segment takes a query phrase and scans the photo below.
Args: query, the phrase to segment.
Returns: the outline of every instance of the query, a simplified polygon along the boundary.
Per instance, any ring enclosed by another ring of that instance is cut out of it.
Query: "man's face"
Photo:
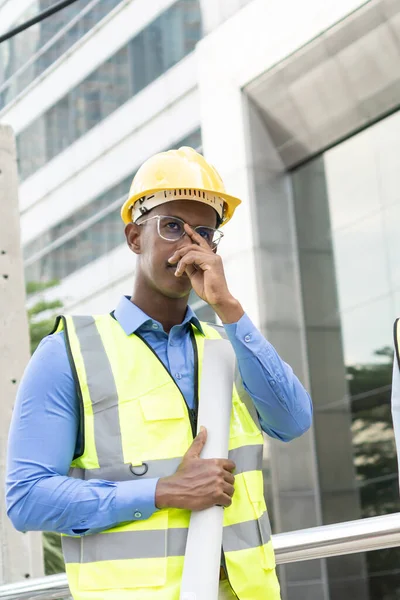
[[[197,201],[181,200],[166,203],[155,208],[147,215],[140,219],[137,225],[133,224],[128,224],[125,231],[129,247],[139,256],[138,267],[151,288],[170,298],[181,298],[189,295],[191,288],[190,281],[186,274],[178,278],[174,276],[176,265],[169,265],[168,260],[175,251],[185,246],[194,244],[186,234],[177,241],[168,241],[158,236],[157,219],[153,219],[141,225],[139,224],[148,218],[160,215],[176,217],[193,227],[202,226],[216,228],[217,214],[213,208]]]

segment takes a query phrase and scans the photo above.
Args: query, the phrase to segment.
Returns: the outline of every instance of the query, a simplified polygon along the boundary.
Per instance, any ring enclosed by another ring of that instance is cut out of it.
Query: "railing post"
[[[41,534],[20,534],[13,528],[6,515],[4,495],[5,462],[8,432],[18,384],[29,358],[29,335],[25,303],[25,295],[20,237],[15,140],[11,127],[0,125],[0,387],[1,391],[0,412],[0,555],[0,583],[7,583],[33,577],[37,577],[43,575],[43,559]]]

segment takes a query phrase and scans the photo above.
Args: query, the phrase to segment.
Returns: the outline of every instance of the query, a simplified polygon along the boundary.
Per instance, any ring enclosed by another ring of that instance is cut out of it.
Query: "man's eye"
[[[171,221],[166,224],[166,227],[171,230],[177,231],[178,230],[181,228],[179,223]]]
[[[210,231],[203,229],[199,229],[201,230],[198,230],[199,235],[205,239],[206,241],[210,241],[212,235]]]

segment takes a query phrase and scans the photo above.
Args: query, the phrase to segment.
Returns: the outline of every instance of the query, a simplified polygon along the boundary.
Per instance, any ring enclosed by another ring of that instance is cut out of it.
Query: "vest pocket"
[[[161,511],[154,517],[145,522],[141,522],[138,528],[132,529],[132,524],[108,532],[82,538],[82,545],[81,562],[79,566],[79,589],[87,591],[114,590],[122,589],[139,590],[143,588],[157,588],[165,585],[167,580],[167,549],[168,515],[167,511]],[[145,523],[147,528],[142,528]]]
[[[143,417],[143,419],[147,422],[182,419],[185,417],[185,409],[183,405],[183,401],[177,401],[167,402],[162,387],[154,391],[139,399],[140,406]]]
[[[180,397],[169,398],[167,392],[163,393],[163,388],[159,388],[158,393],[151,393],[139,399],[141,423],[136,423],[137,433],[135,443],[137,450],[150,459],[181,457],[189,446],[191,435],[190,424],[184,402]],[[185,427],[185,418],[187,422]]]

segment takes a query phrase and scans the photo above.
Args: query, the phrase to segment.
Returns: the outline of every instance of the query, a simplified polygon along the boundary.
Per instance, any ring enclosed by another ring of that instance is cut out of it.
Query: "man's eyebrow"
[[[206,225],[201,223],[194,225],[193,225],[181,217],[179,217],[175,215],[161,215],[159,216],[164,216],[172,218],[175,218],[187,224],[192,228],[200,226],[202,227],[206,227],[214,229],[216,228],[210,225]]]

